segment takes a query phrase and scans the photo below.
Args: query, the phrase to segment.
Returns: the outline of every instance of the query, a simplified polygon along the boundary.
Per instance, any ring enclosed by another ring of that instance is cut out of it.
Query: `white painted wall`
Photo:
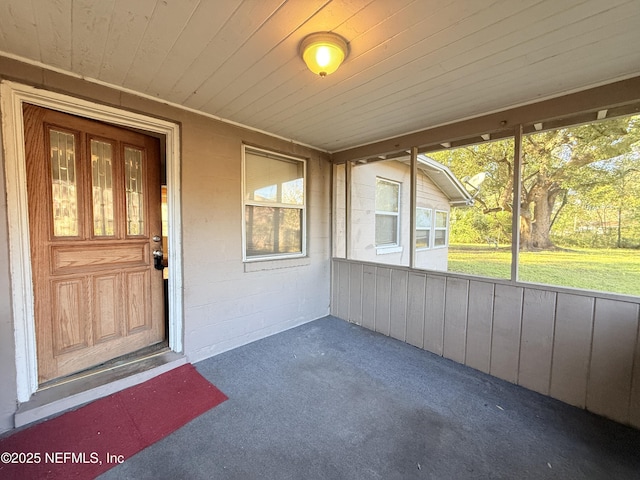
[[[224,351],[329,314],[330,294],[330,187],[331,166],[322,153],[290,142],[111,89],[0,57],[0,77],[8,76],[16,80],[179,123],[181,127],[182,187],[182,223],[183,247],[182,256],[184,284],[184,351],[190,361],[195,362]],[[308,256],[302,259],[242,264],[242,246],[241,149],[243,142],[308,159],[307,210]],[[0,432],[13,428],[13,415],[17,408],[15,356],[9,273],[4,161],[0,157],[0,385]]]
[[[520,284],[448,273],[426,272],[407,268],[373,264],[348,260],[333,259],[332,315],[392,337],[510,382],[625,424],[640,428],[640,298],[591,293],[567,289]]]
[[[352,169],[350,230],[351,234],[351,248],[349,258],[364,261],[395,265],[409,266],[410,245],[410,166],[398,161],[391,160],[359,165],[354,165]],[[377,249],[375,245],[375,194],[376,176],[400,183],[400,251],[385,252],[384,249]],[[418,171],[417,180],[416,203],[417,207],[450,211],[450,206],[447,198],[428,176]],[[416,267],[447,271],[448,250],[446,247],[432,248],[417,251],[416,260]],[[343,243],[338,231],[336,243]]]

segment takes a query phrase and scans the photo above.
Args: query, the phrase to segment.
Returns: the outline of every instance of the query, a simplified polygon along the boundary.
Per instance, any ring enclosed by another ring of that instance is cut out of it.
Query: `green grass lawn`
[[[634,295],[640,297],[640,251],[627,249],[571,249],[560,251],[521,252],[519,259],[519,280],[530,282]],[[497,249],[483,245],[449,245],[449,271],[498,278],[510,279],[511,251],[509,246],[501,247]]]

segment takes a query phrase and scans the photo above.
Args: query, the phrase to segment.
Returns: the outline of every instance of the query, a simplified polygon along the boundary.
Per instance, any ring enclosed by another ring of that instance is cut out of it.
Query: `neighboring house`
[[[410,253],[410,193],[411,169],[409,157],[402,157],[397,159],[356,165],[352,168],[351,213],[352,229],[350,258],[365,261],[408,266]],[[451,207],[472,205],[473,199],[461,183],[447,167],[424,155],[418,155],[416,187],[416,267],[435,270],[446,271],[449,239],[449,215]]]

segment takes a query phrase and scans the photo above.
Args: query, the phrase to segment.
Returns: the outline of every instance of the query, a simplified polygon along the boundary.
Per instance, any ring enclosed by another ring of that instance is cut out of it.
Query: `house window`
[[[418,207],[416,210],[416,249],[428,249],[430,245],[432,219],[432,210],[426,208]]]
[[[448,212],[444,211],[440,211],[436,210],[435,213],[434,240],[434,247],[442,247],[447,245],[448,218]]]
[[[398,183],[376,177],[375,204],[375,242],[377,247],[390,247],[399,245],[399,206],[400,184]]]
[[[305,227],[306,223],[305,182],[306,164],[303,160],[252,148],[244,147],[244,260],[256,260],[270,258],[302,256],[306,254],[306,244]]]

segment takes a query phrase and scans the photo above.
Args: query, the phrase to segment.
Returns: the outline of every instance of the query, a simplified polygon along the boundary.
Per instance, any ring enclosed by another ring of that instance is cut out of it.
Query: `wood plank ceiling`
[[[117,0],[0,0],[0,54],[96,80],[268,132],[331,152],[614,81],[640,75],[640,0]],[[307,70],[298,55],[298,44],[305,35],[318,31],[334,31],[349,40],[351,53],[341,68],[328,78],[317,77]]]

